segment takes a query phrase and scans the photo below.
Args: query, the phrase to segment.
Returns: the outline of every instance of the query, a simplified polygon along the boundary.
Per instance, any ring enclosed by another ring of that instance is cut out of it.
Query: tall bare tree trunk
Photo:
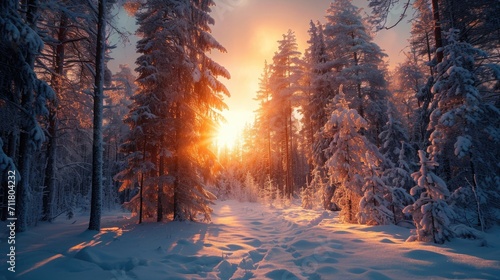
[[[432,5],[434,24],[434,33],[436,48],[436,55],[437,63],[438,63],[442,62],[443,58],[443,54],[442,47],[443,49],[442,35],[441,24],[440,20],[439,5],[438,0],[432,0]]]
[[[94,89],[94,107],[93,130],[93,150],[92,173],[92,183],[91,206],[89,225],[89,230],[100,230],[100,224],[102,207],[103,169],[103,146],[102,123],[103,106],[104,68],[105,38],[105,32],[106,0],[98,0],[98,13],[96,59],[96,73]]]
[[[62,83],[65,55],[65,43],[67,32],[67,26],[68,20],[64,12],[61,12],[58,34],[58,44],[56,47],[54,72],[51,78],[51,85],[56,95],[49,110],[49,123],[48,132],[49,136],[47,148],[47,164],[45,172],[45,179],[44,183],[45,189],[43,193],[43,215],[42,220],[49,221],[53,218],[52,210],[52,205],[55,189],[56,176],[55,172],[56,168],[55,166],[56,162],[58,122],[57,116],[58,106],[57,98],[62,93]]]

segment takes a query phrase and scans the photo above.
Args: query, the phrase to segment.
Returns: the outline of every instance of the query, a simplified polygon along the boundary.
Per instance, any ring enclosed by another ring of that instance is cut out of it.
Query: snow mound
[[[116,270],[129,271],[133,269],[138,266],[145,266],[149,263],[145,260],[143,260],[133,257],[129,257],[121,258],[105,252],[96,249],[92,247],[85,247],[78,252],[74,257],[81,260],[96,264],[104,270]]]

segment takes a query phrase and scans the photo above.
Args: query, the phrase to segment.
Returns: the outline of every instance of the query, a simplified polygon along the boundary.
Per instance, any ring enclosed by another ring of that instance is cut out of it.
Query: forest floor
[[[253,279],[455,279],[500,279],[500,228],[495,228],[485,235],[489,246],[481,247],[479,240],[464,240],[456,239],[443,245],[438,245],[405,241],[410,234],[410,229],[394,226],[367,226],[339,223],[337,213],[302,209],[296,204],[286,209],[274,208],[256,203],[243,203],[236,201],[217,201],[211,223],[178,222],[137,224],[137,219],[129,214],[114,212],[105,214],[102,221],[102,230],[98,233],[86,230],[88,221],[84,215],[69,220],[59,219],[52,224],[42,224],[16,236],[16,273],[7,271],[6,259],[7,249],[5,231],[0,235],[1,263],[0,279],[73,279]]]

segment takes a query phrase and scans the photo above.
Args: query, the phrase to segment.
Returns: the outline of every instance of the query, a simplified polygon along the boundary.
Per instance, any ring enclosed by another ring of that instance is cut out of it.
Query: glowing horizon
[[[266,60],[271,64],[273,55],[277,50],[278,45],[277,41],[290,29],[295,32],[299,49],[303,53],[307,46],[309,24],[310,20],[324,22],[324,17],[331,1],[316,0],[312,1],[288,0],[275,0],[271,1],[261,0],[214,0],[218,6],[213,7],[212,15],[215,20],[215,24],[212,28],[212,35],[227,49],[227,53],[213,52],[209,55],[231,73],[231,80],[221,79],[231,93],[231,97],[224,99],[229,109],[222,112],[228,123],[222,123],[217,138],[218,145],[223,144],[230,147],[235,144],[227,141],[235,141],[247,123],[253,123],[255,110],[260,106],[254,99],[258,90],[259,80]],[[407,44],[406,38],[400,35],[410,33],[402,30],[408,29],[408,25],[403,23],[393,29],[381,31],[375,35],[375,41],[388,54],[389,68],[393,68],[397,63],[402,61],[404,57],[401,51]],[[114,73],[120,64],[128,63],[132,69],[136,58],[135,47],[137,37],[133,36],[130,39],[131,45],[125,46],[118,44],[118,49],[111,54],[115,59],[110,62],[110,68]],[[118,21],[120,26],[127,26],[128,31],[135,30],[135,20],[121,12]],[[359,0],[354,0],[355,5],[367,7],[365,1]],[[370,12],[365,7],[364,12]]]

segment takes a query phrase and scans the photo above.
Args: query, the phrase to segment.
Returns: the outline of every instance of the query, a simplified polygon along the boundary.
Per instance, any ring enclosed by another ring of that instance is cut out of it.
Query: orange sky
[[[265,60],[272,61],[272,57],[278,46],[277,42],[288,29],[295,31],[301,53],[307,47],[309,20],[324,22],[326,11],[331,1],[321,0],[215,0],[217,6],[213,8],[212,15],[217,23],[212,28],[214,37],[227,49],[229,53],[222,54],[215,51],[211,56],[231,73],[232,79],[224,81],[231,93],[231,97],[226,100],[230,110],[223,112],[228,121],[224,128],[224,143],[229,143],[233,141],[237,133],[246,123],[253,121],[253,111],[257,108],[257,104],[253,99],[258,88],[258,80],[262,72]],[[409,33],[407,24],[401,24],[395,28],[388,31],[382,31],[376,34],[375,41],[389,56],[389,62],[391,67],[403,60],[403,56],[401,52],[407,44],[407,37]],[[135,68],[135,46],[136,38],[130,37],[131,44],[125,45],[118,43],[118,47],[111,55],[115,59],[108,64],[113,72],[118,69],[118,64],[128,64]],[[133,33],[135,19],[129,18],[121,13],[117,25],[126,27]],[[396,8],[388,20],[394,22],[397,18],[399,9]],[[367,0],[353,0],[354,4],[359,6],[366,5]],[[365,8],[364,12],[371,12]]]

